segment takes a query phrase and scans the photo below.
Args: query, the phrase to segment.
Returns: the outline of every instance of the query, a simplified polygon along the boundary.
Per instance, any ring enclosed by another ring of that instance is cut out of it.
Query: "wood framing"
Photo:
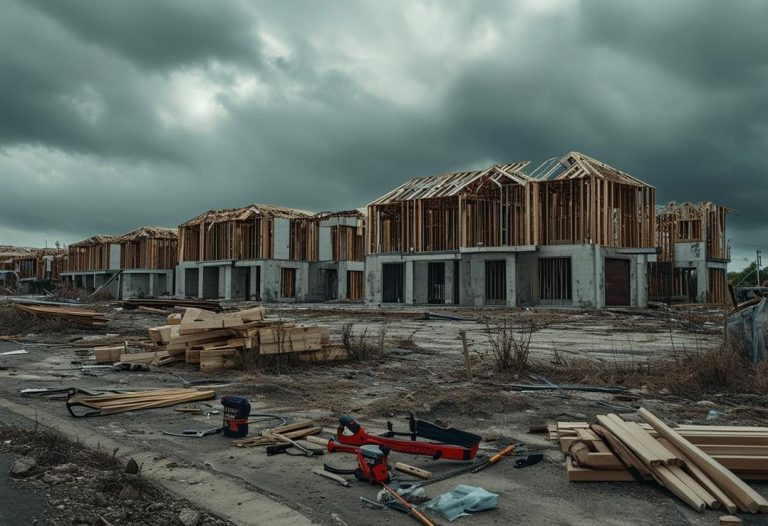
[[[121,236],[116,240],[121,246],[121,269],[173,269],[176,265],[178,232],[176,228],[151,227],[145,226]]]
[[[104,235],[97,235],[82,241],[69,245],[68,256],[66,270],[72,272],[106,270],[110,268],[110,249],[111,245],[116,243],[117,237]]]
[[[472,247],[501,247],[535,245],[588,244],[620,248],[655,248],[656,241],[655,188],[619,170],[578,152],[571,152],[561,159],[546,162],[528,174],[523,171],[529,162],[494,165],[481,171],[455,173],[412,179],[369,205],[368,249],[370,253],[396,253],[448,251]]]

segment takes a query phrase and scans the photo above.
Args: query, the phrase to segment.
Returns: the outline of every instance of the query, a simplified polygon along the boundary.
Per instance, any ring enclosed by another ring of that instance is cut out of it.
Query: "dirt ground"
[[[765,424],[768,396],[710,392],[704,397],[684,398],[638,384],[621,395],[556,391],[534,392],[512,388],[509,384],[534,382],[527,376],[499,375],[493,371],[486,330],[503,319],[524,331],[533,324],[531,359],[544,364],[565,358],[584,357],[636,368],[658,358],[704,352],[721,346],[723,313],[713,308],[688,308],[669,311],[582,311],[569,309],[437,308],[429,311],[463,320],[424,319],[424,308],[371,308],[342,304],[267,306],[269,317],[329,326],[334,340],[340,340],[345,325],[351,323],[353,338],[378,340],[383,330],[385,354],[365,361],[301,367],[268,372],[226,372],[202,374],[186,364],[153,369],[150,373],[126,372],[82,373],[78,366],[89,362],[93,346],[126,340],[145,340],[147,327],[163,324],[162,314],[121,310],[105,302],[95,307],[109,314],[110,324],[96,331],[62,327],[25,330],[16,341],[0,341],[0,352],[25,348],[29,354],[0,357],[0,424],[5,411],[47,424],[91,447],[108,444],[119,449],[117,458],[144,458],[144,473],[166,489],[219,517],[240,524],[273,524],[367,525],[372,524],[410,525],[414,520],[396,511],[382,511],[361,507],[360,496],[375,500],[377,489],[358,481],[347,489],[311,473],[325,461],[352,466],[351,455],[315,458],[281,455],[268,458],[262,448],[236,448],[220,435],[198,439],[167,436],[161,432],[209,428],[220,424],[220,415],[188,416],[168,408],[83,419],[70,418],[61,399],[21,396],[19,389],[48,387],[117,388],[180,387],[179,375],[186,379],[216,378],[234,383],[216,387],[217,395],[232,394],[248,396],[255,412],[280,414],[291,421],[312,417],[331,436],[341,415],[352,415],[370,431],[383,432],[389,419],[402,429],[409,410],[426,420],[439,420],[485,437],[483,452],[492,452],[509,443],[520,442],[545,454],[543,463],[517,470],[505,461],[488,470],[427,486],[427,496],[435,497],[461,484],[471,484],[500,495],[497,509],[457,520],[466,524],[717,524],[718,512],[695,513],[655,484],[621,483],[570,483],[566,481],[563,454],[544,435],[528,433],[530,428],[555,420],[593,420],[596,414],[631,414],[641,404],[672,423],[706,423],[709,411],[718,411],[717,424]],[[402,461],[438,474],[456,469],[457,463],[393,453],[389,462]],[[459,330],[467,333],[474,371],[474,382],[467,381]],[[745,524],[767,524],[760,517],[745,517]],[[768,485],[753,484],[760,493],[768,495]],[[130,517],[116,518],[113,524],[131,524]],[[253,425],[252,434],[270,423]],[[238,309],[252,304],[227,305]],[[214,524],[212,517],[200,524]]]

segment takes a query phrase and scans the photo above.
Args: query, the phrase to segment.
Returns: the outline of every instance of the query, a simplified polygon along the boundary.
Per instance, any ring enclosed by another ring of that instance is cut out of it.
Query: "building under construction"
[[[646,264],[656,258],[655,189],[640,180],[585,155],[573,151],[560,159],[553,159],[528,172],[529,162],[494,165],[484,170],[412,179],[371,203],[368,208],[368,253],[366,261],[366,302],[373,303],[496,305],[644,306],[647,302]]]
[[[268,302],[293,302],[341,299],[362,299],[364,251],[365,214],[357,210],[319,214],[288,208],[266,205],[254,204],[241,208],[208,211],[180,225],[176,294],[200,298],[247,299]]]
[[[730,261],[730,251],[726,236],[726,216],[732,210],[710,202],[696,204],[671,202],[657,211],[657,234],[660,250],[656,262],[649,265],[649,299],[667,302],[691,302],[724,304],[730,301],[727,286],[727,266]]]
[[[177,253],[177,229],[158,227],[142,227],[120,236],[111,236],[101,235],[92,237],[69,246],[65,272],[61,272],[62,280],[77,288],[95,290],[102,287],[109,291],[115,299],[121,298],[164,295],[173,293],[174,275]]]

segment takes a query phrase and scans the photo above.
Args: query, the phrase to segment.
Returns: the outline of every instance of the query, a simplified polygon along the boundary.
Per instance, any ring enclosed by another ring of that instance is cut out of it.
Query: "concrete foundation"
[[[412,254],[376,254],[367,256],[365,268],[366,304],[394,302],[409,304],[457,304],[467,306],[501,305],[516,306],[557,305],[588,308],[600,308],[606,306],[606,260],[628,262],[618,264],[622,271],[618,278],[614,275],[611,287],[620,289],[620,295],[610,289],[608,296],[614,306],[646,307],[647,300],[646,265],[656,257],[654,249],[616,249],[590,245],[560,245],[556,246],[527,246],[503,248],[475,248],[449,252]],[[540,275],[547,259],[556,259],[563,268],[567,283],[562,283],[557,294],[547,294],[546,275]],[[392,292],[392,284],[385,285],[385,265],[402,264],[402,294]]]
[[[173,294],[174,270],[140,269],[129,269],[124,271],[106,287],[114,299],[123,299],[135,297],[154,297]],[[113,270],[104,270],[102,271],[78,272],[68,272],[60,274],[62,281],[75,287],[91,291],[95,290],[108,281],[117,272]]]

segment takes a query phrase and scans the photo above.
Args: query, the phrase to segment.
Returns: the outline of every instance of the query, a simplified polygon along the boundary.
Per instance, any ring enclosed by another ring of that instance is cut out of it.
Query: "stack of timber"
[[[146,391],[95,394],[84,391],[75,390],[69,394],[66,405],[72,416],[78,416],[109,415],[124,412],[165,407],[197,401],[208,400],[215,398],[215,391],[180,388],[181,389],[158,389]],[[96,411],[83,415],[78,415],[73,411],[72,407],[81,407]]]
[[[671,428],[647,410],[641,408],[638,413],[645,423],[626,421],[614,414],[596,416],[598,424],[590,425],[585,422],[559,422],[549,426],[550,439],[559,440],[562,451],[566,454],[566,468],[569,481],[602,481],[623,482],[654,480],[697,511],[724,508],[730,513],[738,511],[756,513],[768,513],[768,501],[749,486],[744,480],[768,480],[768,427],[711,426],[685,425]]]
[[[105,325],[108,321],[104,314],[93,311],[62,307],[48,306],[39,306],[15,304],[14,308],[37,316],[65,320],[83,326],[97,327]]]
[[[189,307],[183,315],[173,314],[168,316],[165,325],[148,329],[153,345],[152,353],[147,353],[147,359],[161,365],[181,361],[198,365],[201,371],[239,368],[246,358],[289,354],[299,362],[321,362],[347,358],[346,350],[330,345],[328,328],[319,326],[309,327],[296,325],[283,321],[266,320],[264,308],[258,307],[231,313],[217,313]],[[132,354],[123,361],[134,361]]]

